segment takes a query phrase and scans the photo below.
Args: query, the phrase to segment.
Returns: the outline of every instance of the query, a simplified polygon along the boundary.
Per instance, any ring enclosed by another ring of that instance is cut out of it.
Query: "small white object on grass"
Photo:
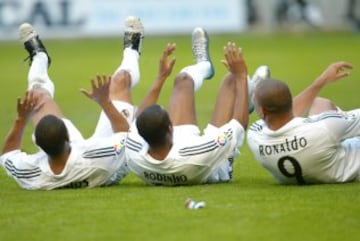
[[[187,199],[186,199],[185,203],[185,207],[189,209],[200,209],[205,207],[206,205],[206,203],[204,201],[196,202],[193,200],[189,198]]]

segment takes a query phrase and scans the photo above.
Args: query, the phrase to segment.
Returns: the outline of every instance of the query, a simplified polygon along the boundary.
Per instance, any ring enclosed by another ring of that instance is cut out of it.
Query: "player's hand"
[[[17,119],[22,121],[27,122],[36,110],[37,108],[37,101],[32,92],[31,91],[27,91],[22,99],[19,97],[17,100],[17,115],[18,113]]]
[[[338,80],[346,77],[350,75],[350,74],[349,70],[353,68],[351,64],[346,62],[336,62],[331,64],[330,64],[325,70],[319,77],[316,81],[323,85],[334,82]]]
[[[85,89],[80,89],[80,90],[84,95],[93,100],[97,103],[102,106],[105,103],[110,101],[109,93],[109,89],[111,81],[111,77],[110,76],[102,75],[96,75],[95,79],[91,79],[92,90],[91,92]]]
[[[159,62],[159,69],[158,73],[159,77],[161,77],[165,79],[170,75],[173,69],[176,59],[174,58],[172,58],[170,62],[168,59],[170,55],[171,56],[173,52],[174,52],[176,48],[176,44],[172,43],[173,44],[168,44],[166,48],[163,52],[163,53]]]
[[[230,72],[235,75],[247,78],[247,66],[243,57],[242,49],[237,47],[235,43],[229,42],[224,48],[224,54],[225,60],[222,60],[222,62],[228,70]]]

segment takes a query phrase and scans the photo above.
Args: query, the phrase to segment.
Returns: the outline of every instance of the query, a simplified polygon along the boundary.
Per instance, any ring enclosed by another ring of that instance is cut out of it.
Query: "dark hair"
[[[40,120],[35,129],[35,136],[36,144],[51,157],[60,155],[64,149],[65,143],[69,140],[68,135],[67,129],[62,119],[59,118],[53,115],[46,115]]]
[[[166,143],[167,138],[167,134],[169,133],[170,126],[172,125],[169,116],[167,112],[158,105],[153,105],[146,108],[138,117],[136,121],[136,125],[139,133],[145,140],[150,146],[160,146]]]

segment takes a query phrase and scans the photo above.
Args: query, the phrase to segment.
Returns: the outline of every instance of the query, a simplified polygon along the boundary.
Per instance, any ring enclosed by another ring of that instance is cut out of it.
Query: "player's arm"
[[[176,49],[176,44],[168,44],[166,49],[164,50],[161,58],[159,62],[159,68],[158,75],[153,84],[147,95],[144,99],[143,101],[138,108],[136,115],[137,116],[146,108],[151,105],[156,104],[162,88],[165,82],[165,81],[171,73],[176,60],[174,57],[169,63],[168,58]]]
[[[307,114],[313,102],[318,95],[322,88],[327,84],[335,82],[340,79],[345,78],[351,74],[346,70],[352,69],[352,65],[348,63],[344,62],[336,62],[329,65],[321,75],[309,86],[298,95],[294,99],[293,104],[294,116],[303,116]]]
[[[112,128],[114,132],[127,132],[129,128],[129,124],[125,118],[116,108],[113,104],[109,96],[109,90],[111,79],[111,77],[102,75],[104,76],[97,75],[96,78],[91,80],[92,88],[92,93],[84,89],[80,90],[83,94],[94,101],[99,104],[111,122]]]
[[[233,116],[233,118],[237,120],[243,127],[245,129],[247,128],[249,116],[248,113],[248,94],[247,77],[248,73],[247,72],[247,67],[243,55],[242,50],[238,48],[234,43],[228,43],[224,48],[225,59],[223,62],[228,69],[236,78],[235,89],[236,87],[236,95]]]
[[[18,98],[17,101],[17,116],[12,126],[5,139],[4,146],[3,144],[2,154],[15,150],[21,149],[23,136],[26,126],[29,120],[33,114],[36,106],[36,101],[31,92],[26,92],[24,99]]]

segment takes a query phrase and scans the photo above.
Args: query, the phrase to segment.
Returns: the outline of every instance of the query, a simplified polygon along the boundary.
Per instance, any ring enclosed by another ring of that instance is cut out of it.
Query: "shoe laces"
[[[207,54],[206,43],[202,40],[204,39],[200,38],[194,40],[193,49],[194,54],[197,60],[202,60],[206,61],[207,59]]]

